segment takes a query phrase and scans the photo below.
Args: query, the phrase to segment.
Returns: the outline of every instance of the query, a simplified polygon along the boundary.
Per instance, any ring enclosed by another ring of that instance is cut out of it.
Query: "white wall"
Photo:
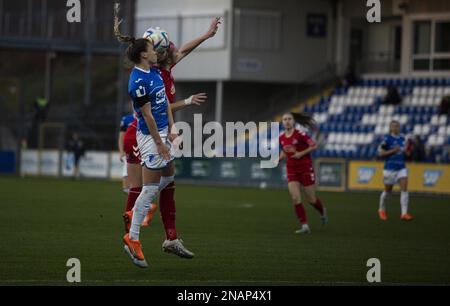
[[[178,43],[184,44],[193,38],[202,35],[208,28],[209,22],[200,28],[194,26],[184,30],[184,39],[177,36],[178,30],[175,19],[180,18],[186,20],[193,17],[197,18],[208,19],[214,16],[225,16],[224,21],[216,37],[212,38],[210,42],[206,43],[203,48],[196,50],[185,59],[179,63],[174,71],[174,76],[178,81],[211,80],[226,80],[230,78],[230,59],[231,57],[230,38],[232,19],[231,21],[232,0],[163,0],[138,0],[136,8],[136,35],[141,36],[143,31],[150,26],[158,26],[158,24],[151,24],[156,19],[159,24],[169,27],[167,30]]]
[[[282,22],[281,47],[278,51],[256,51],[233,48],[232,65],[232,80],[243,80],[281,82],[300,82],[325,69],[328,63],[333,61],[334,53],[329,51],[333,48],[333,34],[334,21],[332,15],[332,9],[330,1],[326,0],[303,1],[293,0],[274,1],[256,0],[237,0],[234,4],[235,9],[248,10],[255,9],[270,12],[277,12],[281,13]],[[307,22],[306,18],[308,13],[327,14],[327,38],[313,38],[307,37]],[[243,62],[254,66],[253,69],[243,69]]]

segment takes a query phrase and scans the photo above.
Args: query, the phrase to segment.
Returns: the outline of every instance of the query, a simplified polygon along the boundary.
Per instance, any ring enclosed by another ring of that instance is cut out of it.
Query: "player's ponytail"
[[[149,43],[151,43],[151,40],[142,38],[136,39],[135,37],[123,35],[120,31],[120,25],[123,21],[119,18],[120,4],[115,2],[114,7],[114,34],[117,40],[121,43],[126,43],[130,44],[127,49],[126,52],[128,59],[134,63],[138,64],[140,61],[140,53],[146,51]]]
[[[293,117],[295,121],[296,122],[301,125],[310,129],[315,129],[316,127],[316,122],[312,116],[312,115],[304,113],[290,113]]]

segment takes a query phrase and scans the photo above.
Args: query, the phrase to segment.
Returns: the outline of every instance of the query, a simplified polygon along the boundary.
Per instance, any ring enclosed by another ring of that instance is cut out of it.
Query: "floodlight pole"
[[[216,92],[215,111],[215,121],[220,123],[222,122],[223,110],[223,81],[219,80],[216,83]]]
[[[88,107],[91,103],[91,98],[92,76],[92,43],[93,35],[95,35],[95,11],[96,1],[92,0],[85,5],[85,14],[86,18],[85,23],[85,38],[86,42],[85,53],[85,73],[84,104]]]

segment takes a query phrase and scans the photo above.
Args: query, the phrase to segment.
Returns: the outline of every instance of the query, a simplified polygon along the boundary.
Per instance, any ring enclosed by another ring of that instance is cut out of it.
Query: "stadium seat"
[[[420,78],[365,78],[356,86],[345,88],[341,87],[337,88],[331,97],[323,97],[313,106],[305,106],[304,111],[313,114],[321,131],[327,139],[325,148],[315,152],[316,156],[329,157],[341,157],[365,159],[376,158],[378,145],[389,131],[389,122],[394,119],[401,122],[401,133],[418,135],[427,139],[427,143],[435,147],[450,142],[450,128],[447,116],[437,116],[437,109],[444,95],[450,95],[450,78],[430,78],[422,77]],[[396,106],[381,104],[385,93],[387,84],[396,86],[403,97],[403,102]]]

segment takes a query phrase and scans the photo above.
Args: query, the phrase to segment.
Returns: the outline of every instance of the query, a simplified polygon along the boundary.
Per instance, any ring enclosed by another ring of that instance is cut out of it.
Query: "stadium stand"
[[[438,115],[438,109],[443,97],[450,95],[450,79],[446,78],[364,78],[355,86],[347,88],[340,87],[329,97],[323,97],[314,105],[305,105],[303,112],[312,113],[325,140],[323,146],[313,154],[318,157],[337,157],[357,159],[372,159],[376,157],[378,145],[383,137],[388,131],[390,120],[397,119],[402,125],[402,132],[410,137],[420,136],[428,148],[438,157],[440,162],[449,162],[448,150],[443,149],[445,145],[450,145],[450,123],[447,115]],[[387,86],[396,86],[404,101],[399,105],[383,105],[383,99],[387,91]]]

